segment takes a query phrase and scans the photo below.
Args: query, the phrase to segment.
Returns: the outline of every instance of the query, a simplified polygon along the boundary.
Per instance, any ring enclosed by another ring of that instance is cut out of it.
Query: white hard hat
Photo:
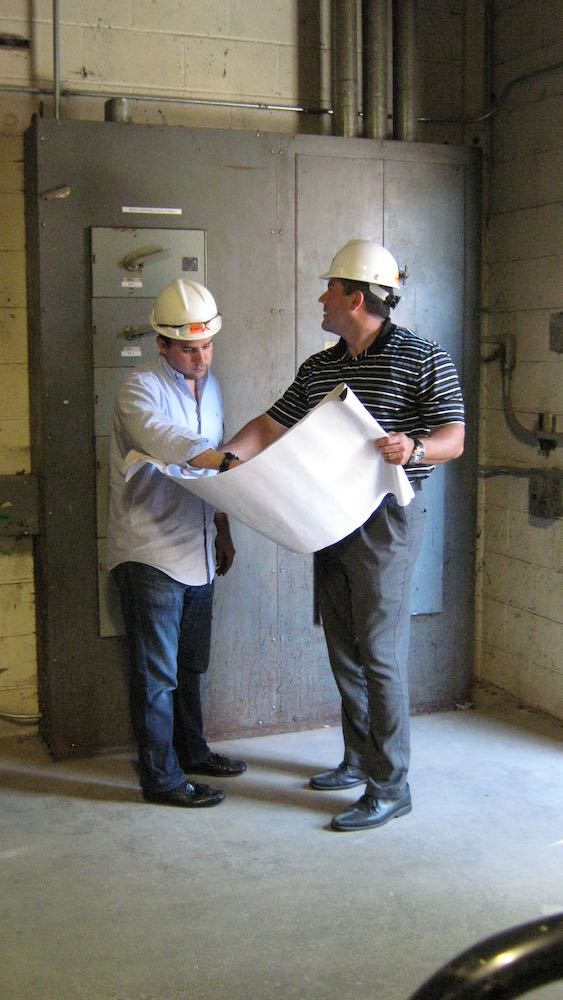
[[[348,279],[368,283],[372,293],[384,300],[389,296],[385,287],[398,288],[400,276],[398,265],[391,253],[381,245],[371,240],[363,239],[355,239],[348,242],[339,250],[333,258],[327,273],[320,275],[324,279],[333,278]]]
[[[149,316],[149,320],[153,329],[160,335],[181,341],[199,340],[212,337],[221,329],[222,321],[213,296],[205,286],[193,280],[177,278],[161,291],[157,298]]]

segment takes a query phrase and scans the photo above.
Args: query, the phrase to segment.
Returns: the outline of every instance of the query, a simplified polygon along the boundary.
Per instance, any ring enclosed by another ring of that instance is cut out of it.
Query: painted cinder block
[[[513,327],[516,338],[517,362],[543,362],[547,360],[556,361],[556,357],[549,351],[549,334],[551,310],[519,311],[513,318]]]
[[[28,355],[27,324],[27,314],[26,309],[18,307],[0,308],[0,342],[2,346],[2,359],[0,364],[16,364],[27,365]]]
[[[29,419],[29,399],[28,374],[24,365],[4,365],[0,365],[0,419]]]
[[[25,261],[25,254],[23,250],[0,250],[0,307],[26,307]]]
[[[6,689],[22,686],[29,690],[25,698],[29,701],[29,692],[36,688],[36,670],[35,661],[36,655],[35,638],[32,634],[23,636],[9,636],[0,638],[0,661],[1,665],[0,680],[0,695],[2,707],[6,708],[6,700],[4,696]]]
[[[546,351],[545,361],[519,361],[513,373],[511,383],[511,397],[513,405],[516,410],[527,410],[536,413],[563,413],[563,367],[559,356],[554,354],[549,355]]]
[[[114,0],[84,0],[61,0],[59,7],[61,25],[89,26],[98,24],[125,27],[131,25],[131,3],[121,3]],[[52,0],[34,0],[34,11],[36,19],[50,23],[52,19]],[[162,1],[160,0],[154,6],[159,7]]]
[[[1,709],[4,714],[12,714],[20,720],[38,715],[38,694],[36,684],[0,687]],[[14,734],[14,723],[10,728],[9,720],[0,718],[0,737]],[[21,727],[18,725],[18,735],[21,735]]]
[[[495,261],[526,260],[548,256],[557,252],[560,245],[561,223],[561,206],[547,204],[505,212],[492,216],[489,225],[490,236],[488,257],[491,263]]]
[[[498,507],[485,507],[484,526],[484,544],[485,552],[494,552],[507,554],[509,551],[509,511]]]
[[[0,585],[0,637],[33,635],[35,633],[35,620],[34,591],[32,582],[21,582],[4,584]]]
[[[183,92],[183,42],[181,37],[160,32],[152,34],[120,29],[94,28],[84,30],[83,58],[86,69],[97,80],[102,80],[106,83],[147,90],[154,88],[159,91],[172,90],[176,93]]]
[[[507,612],[507,633],[505,646],[507,650],[528,657],[534,664],[563,675],[563,623],[553,621],[542,616],[518,609],[508,607]]]
[[[497,63],[501,64],[514,59],[519,55],[527,51],[540,49],[543,36],[542,23],[537,4],[531,3],[527,0],[515,0],[504,10],[499,10],[497,4],[495,8],[495,56]]]
[[[563,674],[559,671],[554,671],[540,665],[532,664],[529,691],[529,703],[541,709],[558,718],[563,719]]]
[[[506,638],[507,626],[507,607],[505,603],[501,601],[496,601],[485,597],[482,602],[481,613],[481,637],[484,642],[490,645],[499,648],[506,648],[507,644]]]
[[[19,174],[23,180],[23,140],[22,136],[16,136],[5,134],[0,136],[0,177],[3,166],[15,165],[19,170]],[[12,190],[19,190],[21,185],[19,185]]]
[[[23,582],[32,582],[34,574],[33,565],[33,551],[31,538],[2,537],[0,541],[0,585],[8,583]],[[0,495],[0,505],[2,500]]]
[[[485,444],[486,464],[492,466],[527,468],[537,463],[538,451],[535,446],[520,441],[508,427],[504,413],[499,411],[497,415],[488,413],[486,424]],[[531,431],[537,424],[537,414],[533,409],[531,412],[523,411],[517,411],[518,422]]]
[[[279,70],[278,47],[264,43],[240,42],[229,40],[225,41],[209,38],[186,38],[183,43],[185,62],[183,86],[191,91],[203,93],[227,94],[254,97],[264,96],[279,97]]]
[[[485,641],[483,645],[481,658],[480,675],[482,679],[490,682],[508,692],[515,697],[523,701],[527,701],[529,693],[531,668],[530,662],[528,658],[507,651]]]
[[[0,250],[21,250],[25,244],[24,219],[24,199],[23,192],[18,191],[6,192],[0,191]]]
[[[277,0],[230,0],[230,36],[238,39],[270,41],[283,46],[297,45],[312,46],[319,43],[319,4],[306,0],[293,4]]]
[[[508,552],[516,558],[556,571],[563,567],[563,534],[560,521],[533,519],[527,512],[509,511],[509,543]],[[563,616],[563,600],[561,600],[561,610]],[[563,598],[563,591],[559,592]]]
[[[528,483],[527,478],[517,478],[513,476],[501,475],[485,479],[485,503],[487,508],[500,507],[504,509],[523,512],[528,510]]]
[[[224,0],[207,0],[203,2],[180,3],[176,0],[158,0],[158,4],[152,0],[136,0],[132,7],[131,18],[132,29],[160,32],[165,29],[167,33],[182,35],[215,35],[226,36],[230,34],[231,9],[232,3]]]
[[[495,162],[502,162],[510,158],[517,158],[560,148],[560,118],[561,114],[560,99],[557,94],[534,102],[523,111],[524,98],[520,96],[520,102],[517,107],[498,110],[496,123],[494,148],[495,152]]]
[[[2,81],[14,84],[28,85],[32,83],[32,61],[30,48],[10,47],[2,49],[1,71]],[[0,29],[3,34],[10,35],[29,40],[30,36],[29,7],[25,14],[20,18],[5,9],[6,4],[3,4],[3,15],[0,21]]]
[[[321,69],[318,49],[305,49],[286,46],[278,48],[279,70],[279,93],[284,102],[314,107],[330,107],[330,96],[326,95],[324,101],[320,96],[322,86]],[[277,125],[273,130],[278,131]]]
[[[30,440],[29,425],[28,419],[15,420],[0,419],[0,475],[14,475],[22,473],[29,473],[31,469]]]
[[[556,621],[561,620],[561,588],[560,571],[541,566],[498,553],[485,552],[483,568],[483,594],[497,601],[504,601],[508,605],[542,615],[549,619]]]
[[[85,86],[87,82],[87,68],[84,61],[84,27],[65,24],[61,17],[59,54],[60,58],[60,83]],[[51,16],[45,21],[33,21],[31,39],[33,56],[29,68],[29,81],[33,86],[38,80],[52,82],[54,69],[53,58],[53,32]]]
[[[559,308],[561,298],[560,294],[562,274],[562,261],[554,256],[546,256],[539,259],[500,261],[491,264],[489,289],[490,301],[495,303],[495,308],[504,311],[517,312],[521,310],[555,308]]]
[[[23,178],[23,163],[14,160],[8,161],[4,161],[0,158],[0,193],[5,194],[12,194],[15,192],[23,192],[24,181]],[[2,140],[0,138],[0,148],[2,144]]]

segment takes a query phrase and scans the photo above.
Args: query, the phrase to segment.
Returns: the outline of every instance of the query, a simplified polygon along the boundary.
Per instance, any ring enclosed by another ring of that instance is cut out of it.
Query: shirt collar
[[[388,317],[382,326],[378,335],[370,345],[366,349],[356,356],[356,360],[362,358],[367,357],[381,353],[385,348],[390,340],[396,327]],[[345,341],[341,338],[338,345],[340,349],[339,357],[344,358],[347,356],[351,358]]]
[[[160,355],[160,361],[166,373],[181,385],[187,388],[187,381],[181,373],[172,368],[164,356],[165,355]],[[209,369],[204,377],[199,380],[204,387],[207,382],[209,374]]]

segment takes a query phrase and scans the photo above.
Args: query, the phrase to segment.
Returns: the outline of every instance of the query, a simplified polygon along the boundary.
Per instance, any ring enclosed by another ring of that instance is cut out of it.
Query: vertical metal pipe
[[[333,134],[348,137],[358,136],[358,25],[356,0],[332,0],[331,10],[333,62]]]
[[[362,38],[363,82],[363,135],[368,138],[385,139],[389,135],[388,122],[389,74],[388,69],[388,0],[362,0]]]
[[[393,100],[394,134],[395,139],[406,141],[417,141],[418,87],[416,31],[416,0],[393,0]]]
[[[332,83],[332,52],[331,29],[331,0],[319,0],[319,32],[320,54],[320,106],[332,109],[333,94]],[[330,134],[332,127],[332,113],[330,114],[322,115],[319,123],[321,134]]]
[[[60,113],[60,19],[59,0],[53,0],[53,13],[52,17],[53,23],[53,54],[54,68],[53,72],[54,78],[54,109],[55,119],[59,121]]]

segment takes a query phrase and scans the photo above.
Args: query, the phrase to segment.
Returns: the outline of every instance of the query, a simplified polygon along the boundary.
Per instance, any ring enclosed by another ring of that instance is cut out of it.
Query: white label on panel
[[[122,213],[154,214],[173,215],[181,215],[183,210],[179,208],[151,207],[122,206]]]

